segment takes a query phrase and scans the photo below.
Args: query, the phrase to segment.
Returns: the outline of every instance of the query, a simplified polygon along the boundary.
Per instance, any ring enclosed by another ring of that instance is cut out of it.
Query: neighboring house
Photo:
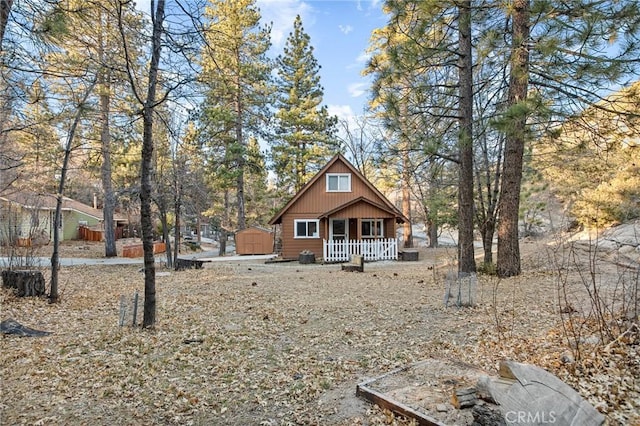
[[[53,238],[53,227],[56,205],[56,196],[52,194],[39,194],[23,192],[0,195],[0,242],[20,240],[25,241],[37,240],[46,243]],[[102,227],[103,215],[102,211],[67,197],[63,197],[60,228],[60,241],[71,240],[80,238],[80,226],[91,228]],[[122,226],[127,219],[115,217],[116,225]]]
[[[398,242],[396,236],[396,225],[407,221],[403,214],[350,163],[341,154],[337,154],[270,220],[269,225],[280,225],[282,258],[295,259],[305,250],[313,252],[317,257],[321,253],[324,262],[336,262],[348,260],[351,254],[362,254],[366,260],[398,259]]]

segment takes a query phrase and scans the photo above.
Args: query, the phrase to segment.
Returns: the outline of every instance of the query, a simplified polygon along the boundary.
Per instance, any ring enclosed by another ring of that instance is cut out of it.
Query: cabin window
[[[327,192],[351,192],[351,174],[327,174],[326,176],[327,188]]]
[[[366,238],[383,237],[383,219],[361,219],[361,237]]]
[[[294,238],[319,238],[319,220],[294,220]]]

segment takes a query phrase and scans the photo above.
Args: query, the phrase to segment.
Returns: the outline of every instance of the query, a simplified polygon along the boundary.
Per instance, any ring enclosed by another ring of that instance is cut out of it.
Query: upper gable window
[[[327,174],[326,177],[327,188],[327,192],[351,192],[351,174],[346,173],[344,174]]]

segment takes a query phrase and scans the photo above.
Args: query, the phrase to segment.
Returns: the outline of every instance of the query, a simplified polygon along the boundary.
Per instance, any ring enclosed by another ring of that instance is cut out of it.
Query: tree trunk
[[[429,220],[427,223],[427,227],[429,238],[429,246],[430,248],[434,248],[438,247],[438,231],[437,222],[434,220]]]
[[[0,52],[4,51],[3,50],[2,46],[5,32],[8,22],[9,17],[13,3],[13,0],[0,0]]]
[[[528,44],[529,40],[529,0],[514,0],[513,5],[513,16],[511,68],[508,95],[508,104],[512,117],[506,133],[505,144],[505,151],[498,213],[499,217],[498,226],[498,248],[496,269],[499,277],[507,277],[519,275],[521,271],[518,230],[518,224],[524,148],[527,117],[525,113],[516,110],[517,105],[526,101],[528,88],[529,58]]]
[[[221,228],[219,235],[220,235],[219,248],[219,256],[224,256],[226,253],[226,248],[228,236],[227,230],[223,228]]]
[[[147,95],[143,107],[143,139],[141,173],[141,189],[140,193],[142,238],[144,255],[145,293],[143,327],[148,328],[155,326],[156,312],[155,263],[153,248],[153,224],[151,206],[152,199],[151,194],[152,190],[151,179],[153,163],[153,116],[156,103],[156,95],[163,28],[165,0],[158,0],[156,10],[151,10],[153,26],[152,40],[152,53],[149,67]]]
[[[115,225],[113,216],[115,208],[115,197],[112,184],[111,173],[111,148],[110,125],[109,117],[110,113],[110,72],[105,68],[100,73],[100,84],[101,88],[100,99],[101,129],[101,152],[102,156],[101,177],[104,195],[103,206],[105,253],[106,258],[117,257],[117,253],[115,231]],[[103,45],[100,44],[101,55],[103,56],[103,60],[102,65],[106,63],[103,50]]]
[[[427,219],[427,231],[429,238],[429,247],[434,248],[438,247],[438,204],[433,201],[437,198],[438,194],[436,183],[438,179],[438,168],[434,162],[432,162],[429,167],[429,185],[428,192],[431,206],[428,210]]]
[[[246,148],[245,146],[243,132],[243,106],[241,96],[242,90],[239,73],[238,73],[236,108],[236,137],[239,150],[237,160],[237,174],[238,172],[236,183],[237,207],[237,230],[242,230],[246,228],[246,220],[245,197],[244,191],[245,184],[244,180]],[[238,58],[238,64],[241,64],[241,58]]]
[[[174,214],[175,218],[174,237],[174,241],[175,245],[174,249],[173,264],[174,268],[177,268],[178,264],[178,257],[180,249],[181,236],[180,225],[181,227],[181,222],[180,218],[181,214],[181,201],[182,189],[181,184],[176,178],[175,185],[175,192]]]
[[[167,268],[172,268],[173,263],[172,254],[172,246],[170,242],[170,231],[168,227],[167,211],[166,204],[163,202],[161,206],[158,206],[160,219],[162,227],[163,233],[163,240],[165,244],[166,264]]]
[[[496,171],[492,178],[491,171],[491,167],[487,151],[486,140],[483,150],[484,177],[486,201],[483,197],[483,188],[481,183],[483,180],[479,170],[477,180],[478,198],[482,208],[477,215],[479,224],[479,228],[482,236],[484,255],[483,264],[488,266],[493,264],[493,239],[496,231],[497,213],[497,205],[499,197],[499,191],[501,175],[502,159],[502,147],[498,150],[495,165]]]
[[[411,182],[411,168],[409,160],[409,150],[407,137],[404,137],[406,143],[403,143],[402,162],[402,213],[409,221],[403,224],[403,235],[404,239],[403,246],[405,248],[412,248],[413,246],[412,221],[411,208],[411,190],[410,186]]]
[[[492,246],[493,242],[493,237],[495,233],[495,216],[488,216],[485,223],[481,224],[480,231],[482,236],[483,250],[484,254],[483,259],[483,265],[491,265],[493,262]]]
[[[140,193],[141,207],[141,217],[142,239],[144,258],[145,293],[143,327],[147,328],[155,326],[156,304],[155,277],[155,262],[153,248],[153,223],[151,207],[151,173],[153,150],[152,128],[153,120],[153,112],[148,103],[144,107],[143,139],[141,173],[141,189]]]
[[[226,189],[223,196],[224,207],[223,218],[220,228],[219,249],[219,256],[224,256],[226,253],[226,246],[228,237],[227,228],[229,221],[229,193]]]
[[[473,114],[473,90],[472,81],[473,77],[472,62],[471,27],[471,0],[466,0],[459,7],[459,46],[460,56],[459,75],[460,93],[459,114],[460,118],[459,153],[458,214],[459,225],[458,230],[458,274],[465,275],[476,272],[474,249],[474,229],[473,140],[472,126]]]
[[[50,304],[58,302],[58,276],[60,227],[62,216],[61,212],[65,182],[72,150],[72,146],[76,131],[82,115],[86,101],[96,85],[95,79],[87,88],[82,98],[78,104],[75,116],[69,131],[65,147],[63,163],[56,198],[56,205],[53,224],[53,249],[51,259],[51,281],[49,299]]]

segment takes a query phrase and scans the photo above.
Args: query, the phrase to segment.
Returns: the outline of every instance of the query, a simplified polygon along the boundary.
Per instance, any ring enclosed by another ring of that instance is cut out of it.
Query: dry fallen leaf
[[[429,357],[461,360],[494,372],[499,361],[506,358],[536,364],[559,376],[607,415],[611,424],[638,422],[639,339],[637,333],[625,337],[605,351],[601,346],[572,365],[558,362],[568,348],[560,319],[555,278],[534,265],[521,276],[502,281],[497,290],[491,277],[480,277],[476,308],[443,307],[444,281],[431,267],[437,257],[435,250],[422,253],[418,262],[379,262],[366,264],[365,274],[342,273],[338,265],[267,264],[244,262],[208,264],[205,269],[176,272],[157,278],[157,324],[154,331],[118,326],[120,296],[144,295],[143,278],[138,266],[64,267],[60,272],[63,294],[60,304],[50,305],[43,299],[18,299],[7,289],[0,290],[2,319],[10,317],[30,327],[54,332],[51,336],[40,338],[1,337],[0,346],[1,416],[5,424],[227,424],[311,424],[326,425],[389,424],[407,425],[411,423],[356,399],[355,385],[364,380]],[[287,279],[295,273],[300,279]]]

